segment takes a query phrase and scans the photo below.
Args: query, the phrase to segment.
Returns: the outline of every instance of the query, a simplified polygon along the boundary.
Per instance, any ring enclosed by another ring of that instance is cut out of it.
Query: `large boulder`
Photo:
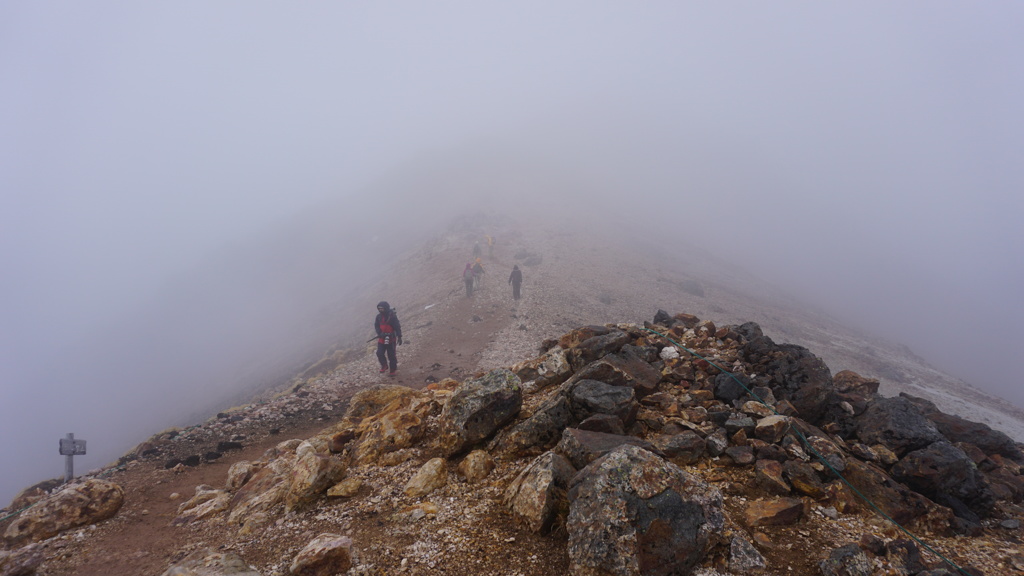
[[[538,407],[530,417],[500,432],[494,443],[494,451],[516,457],[526,454],[538,455],[552,446],[560,439],[564,429],[574,423],[575,419],[569,401],[564,395],[558,394],[547,400]]]
[[[936,502],[950,507],[956,515],[976,523],[978,519],[968,514],[956,503],[963,503],[977,517],[984,518],[990,516],[995,506],[995,498],[988,484],[971,459],[960,449],[945,441],[940,441],[923,449],[910,452],[892,467],[891,472],[892,477]]]
[[[819,424],[825,416],[833,391],[831,372],[822,360],[803,347],[790,344],[777,344],[763,334],[757,323],[749,322],[737,328],[736,332],[742,336],[744,341],[740,351],[742,358],[751,365],[749,371],[767,375],[767,384],[776,398],[788,401],[797,410],[800,417],[814,424]]]
[[[362,432],[354,451],[354,464],[365,465],[376,463],[385,454],[413,446],[422,439],[425,428],[422,417],[402,400],[398,400],[381,412],[366,420],[359,428]]]
[[[649,364],[644,357],[644,348],[639,348],[628,344],[620,347],[619,351],[606,354],[580,367],[573,376],[574,380],[588,379],[601,381],[612,385],[629,387],[634,390],[638,399],[653,393],[656,389],[661,379],[661,373]]]
[[[439,431],[438,444],[443,453],[447,456],[458,454],[493,435],[496,431],[515,418],[522,406],[521,381],[514,373],[506,369],[497,369],[478,379],[466,381],[455,390],[443,409],[439,418]]]
[[[329,488],[341,480],[345,475],[347,467],[343,461],[337,457],[312,450],[301,451],[301,456],[297,456],[294,468],[291,472],[285,497],[286,510],[290,511],[313,501]]]
[[[226,490],[217,490],[205,485],[196,486],[196,493],[192,498],[179,506],[176,517],[172,521],[172,525],[180,525],[204,519],[227,510],[232,496]]]
[[[294,576],[333,576],[339,574],[345,574],[352,566],[352,555],[351,550],[352,542],[350,538],[335,534],[325,533],[319,535],[299,552],[293,560],[289,569],[289,573]]]
[[[1004,433],[992,429],[985,424],[967,420],[958,416],[944,413],[939,410],[935,404],[925,399],[901,393],[900,397],[907,399],[920,409],[924,416],[934,424],[938,430],[946,439],[955,444],[961,442],[973,444],[987,454],[998,454],[1024,464],[1024,454],[1016,442]]]
[[[844,475],[856,490],[896,522],[900,524],[906,524],[929,513],[934,504],[925,497],[897,482],[873,465],[854,459],[849,459]]]
[[[568,506],[567,493],[570,481],[577,471],[565,457],[557,453],[549,451],[534,459],[507,488],[504,494],[504,502],[515,518],[533,532],[543,534],[548,532],[559,514],[566,514]]]
[[[935,427],[910,400],[901,397],[891,398],[879,397],[866,408],[865,412],[854,419],[855,432],[860,441],[868,445],[882,444],[900,456],[912,451],[924,448],[944,438]]]
[[[568,519],[570,570],[576,576],[615,576],[686,574],[705,556],[714,539],[724,528],[721,494],[702,480],[642,448],[627,445],[617,448],[580,471],[575,477],[570,492],[570,509]]]
[[[66,530],[84,525],[96,523],[111,517],[119,510],[124,501],[124,490],[119,486],[111,482],[97,479],[88,479],[83,482],[70,484],[55,494],[44,499],[24,512],[8,526],[4,534],[4,540],[9,547],[21,546],[27,543],[46,539]]]

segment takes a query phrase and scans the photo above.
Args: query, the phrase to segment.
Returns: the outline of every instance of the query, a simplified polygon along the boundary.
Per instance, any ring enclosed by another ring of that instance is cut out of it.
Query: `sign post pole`
[[[59,447],[59,454],[66,456],[65,465],[65,484],[70,482],[74,478],[73,467],[73,457],[76,455],[82,455],[86,454],[86,440],[76,440],[73,433],[67,433],[66,438],[60,440]]]

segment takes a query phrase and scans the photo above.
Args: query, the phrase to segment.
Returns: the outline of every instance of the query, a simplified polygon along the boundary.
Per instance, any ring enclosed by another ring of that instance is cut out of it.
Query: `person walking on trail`
[[[474,276],[471,263],[467,263],[465,268],[463,272],[463,279],[465,284],[466,290],[466,296],[471,297],[473,292]]]
[[[494,240],[493,236],[485,235],[488,247],[488,255],[492,260],[494,256],[493,252],[494,246]]]
[[[472,268],[475,289],[480,289],[482,282],[482,278],[484,273],[484,269],[482,266],[480,258],[477,258]]]
[[[513,291],[513,296],[514,300],[520,300],[520,288],[523,280],[522,273],[517,265],[514,265],[513,269],[510,275],[508,283],[512,285]]]
[[[380,364],[380,373],[389,372],[389,376],[395,376],[397,369],[397,361],[396,346],[403,343],[401,326],[395,310],[391,308],[388,302],[382,301],[377,304],[378,312],[374,324],[378,342],[376,354]]]
[[[482,252],[482,250],[479,242],[475,242],[474,244],[473,251],[473,257],[476,258],[481,256]]]

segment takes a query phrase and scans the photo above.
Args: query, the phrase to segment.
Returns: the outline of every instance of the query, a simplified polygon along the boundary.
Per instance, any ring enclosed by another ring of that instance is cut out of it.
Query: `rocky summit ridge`
[[[993,426],[1021,440],[1019,410],[958,384],[896,347],[878,344],[798,307],[766,304],[764,285],[757,285],[758,299],[713,275],[694,258],[683,261],[617,234],[613,245],[588,236],[476,216],[463,219],[371,280],[364,297],[330,309],[329,316],[353,327],[358,345],[338,345],[287,383],[190,427],[156,433],[107,468],[89,472],[67,488],[52,480],[27,489],[0,514],[0,574],[5,576],[381,574],[513,575],[594,574],[938,575],[955,571],[939,554],[971,574],[1011,574],[1022,570],[1022,447]],[[381,377],[366,339],[373,308],[382,296],[398,306],[406,335],[396,378]],[[466,298],[459,274],[483,233],[498,237],[481,289]],[[524,271],[523,298],[513,302],[503,280],[514,262]]]
[[[298,389],[196,428],[155,436],[124,466],[84,479],[53,494],[27,493],[15,505],[36,503],[4,525],[0,575],[43,574],[149,573],[166,575],[381,574],[637,575],[648,574],[997,575],[1024,570],[1020,524],[1024,517],[1023,446],[987,426],[939,411],[931,402],[909,395],[881,396],[878,382],[846,370],[833,375],[821,359],[802,346],[775,343],[754,323],[720,326],[692,315],[658,312],[651,322],[581,326],[542,343],[539,356],[513,365],[431,383],[423,389],[382,384],[352,392],[341,418],[328,417],[346,400],[330,377],[315,378]],[[155,511],[125,504],[137,486],[122,486],[131,473],[151,487],[169,484],[188,467],[167,457],[221,439],[223,451],[242,450],[230,437],[269,447],[235,462],[189,492],[165,496],[174,512],[159,522],[179,546],[166,558],[124,558],[103,543],[125,537]],[[313,416],[321,409],[321,429],[305,437],[256,439],[244,430],[297,413]]]

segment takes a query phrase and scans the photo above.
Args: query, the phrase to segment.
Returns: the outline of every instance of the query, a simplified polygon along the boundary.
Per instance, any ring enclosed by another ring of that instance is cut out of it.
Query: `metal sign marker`
[[[73,457],[77,455],[86,455],[86,440],[76,440],[73,433],[68,433],[65,438],[59,440],[59,454],[66,456],[65,465],[65,483],[69,483],[74,476],[73,471]]]

